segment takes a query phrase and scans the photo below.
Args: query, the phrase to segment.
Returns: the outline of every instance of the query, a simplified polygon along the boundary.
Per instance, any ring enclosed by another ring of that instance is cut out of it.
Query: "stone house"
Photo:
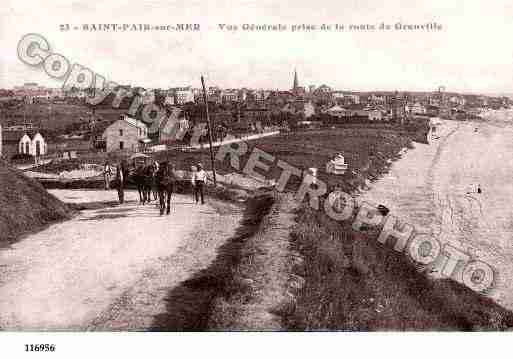
[[[107,152],[116,151],[128,151],[135,152],[143,150],[150,141],[148,137],[148,127],[143,122],[131,117],[125,115],[120,119],[114,122],[107,127],[103,133],[102,138],[105,142],[105,148]]]

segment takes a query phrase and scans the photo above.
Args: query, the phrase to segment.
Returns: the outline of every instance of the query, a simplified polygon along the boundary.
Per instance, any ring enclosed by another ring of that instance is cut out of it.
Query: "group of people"
[[[130,177],[137,187],[140,198],[140,204],[150,203],[153,193],[153,200],[159,200],[158,205],[160,209],[160,214],[170,214],[170,206],[172,194],[176,191],[177,181],[190,181],[192,188],[193,198],[197,204],[199,203],[204,204],[204,192],[207,179],[207,175],[201,163],[191,167],[191,176],[188,178],[178,178],[174,165],[167,161],[160,163],[154,160],[151,164],[137,167]],[[125,160],[118,164],[114,170],[108,161],[105,163],[103,172],[105,185],[106,190],[110,189],[113,177],[118,194],[119,204],[124,203],[124,192],[130,173],[127,161]]]

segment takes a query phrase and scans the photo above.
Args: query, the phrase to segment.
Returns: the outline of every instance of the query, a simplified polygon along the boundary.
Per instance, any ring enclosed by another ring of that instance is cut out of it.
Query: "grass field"
[[[51,131],[54,130],[63,129],[68,125],[72,123],[82,122],[90,117],[91,110],[86,105],[62,104],[54,104],[50,105],[46,104],[22,104],[21,106],[6,109],[3,114],[5,119],[18,123],[23,123],[24,121],[31,122],[36,125],[40,123],[42,129]],[[8,123],[3,123],[4,127]]]
[[[248,150],[246,154],[241,157],[241,166],[238,170],[232,167],[228,156],[222,161],[215,161],[216,168],[220,173],[241,172],[253,149],[257,148],[274,156],[274,163],[268,163],[271,167],[267,174],[257,170],[268,179],[278,179],[282,171],[277,165],[278,160],[284,161],[301,170],[305,170],[311,167],[319,168],[318,177],[327,183],[329,187],[338,186],[347,191],[352,191],[363,185],[366,179],[377,179],[380,174],[379,169],[386,169],[387,160],[400,158],[398,154],[402,148],[411,146],[410,139],[392,131],[381,132],[380,130],[360,128],[336,129],[311,132],[299,132],[264,138],[247,142]],[[155,158],[160,161],[168,160],[175,164],[178,169],[188,169],[200,161],[208,171],[212,168],[208,149],[196,152],[167,151],[155,154]],[[342,153],[350,168],[342,177],[326,173],[325,169],[327,161],[333,158],[338,153]],[[289,182],[286,191],[296,191],[301,182],[300,178],[293,176]],[[358,173],[352,173],[355,168]]]

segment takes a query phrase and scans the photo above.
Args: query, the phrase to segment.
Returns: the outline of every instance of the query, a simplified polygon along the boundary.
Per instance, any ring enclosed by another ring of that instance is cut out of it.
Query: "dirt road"
[[[128,329],[143,330],[151,327],[154,317],[165,311],[167,293],[196,272],[207,267],[215,258],[217,249],[229,238],[233,236],[242,216],[240,207],[213,201],[204,206],[193,204],[190,196],[178,195],[174,197],[171,216],[160,216],[155,205],[141,206],[135,203],[136,195],[132,191],[128,196],[129,203],[116,207],[84,211],[70,221],[53,225],[45,230],[27,237],[0,252],[0,328],[10,330],[69,330]],[[116,198],[113,191],[57,191],[51,191],[66,202],[110,201]]]

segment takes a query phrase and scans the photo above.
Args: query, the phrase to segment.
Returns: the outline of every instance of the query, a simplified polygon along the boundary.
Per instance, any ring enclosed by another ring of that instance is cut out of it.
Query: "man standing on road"
[[[153,170],[152,177],[152,186],[153,198],[156,202],[158,199],[158,195],[157,178],[157,174],[159,170],[159,163],[156,161],[154,161],[152,169]]]
[[[190,181],[191,179],[191,185],[192,193],[193,203],[195,200],[195,180],[197,169],[197,167],[195,166],[191,166],[191,173],[190,171],[191,176]]]
[[[199,201],[199,197],[201,197],[201,204],[204,204],[204,187],[206,180],[207,175],[203,168],[202,164],[201,163],[197,165],[198,170],[193,175],[194,191],[196,203],[200,202]]]
[[[110,189],[110,185],[112,173],[112,169],[108,161],[106,161],[104,167],[104,172],[103,170],[105,186],[105,190],[109,190]]]
[[[116,180],[118,195],[119,203],[122,204],[124,203],[124,184],[125,176],[123,166],[119,164],[116,169]]]

